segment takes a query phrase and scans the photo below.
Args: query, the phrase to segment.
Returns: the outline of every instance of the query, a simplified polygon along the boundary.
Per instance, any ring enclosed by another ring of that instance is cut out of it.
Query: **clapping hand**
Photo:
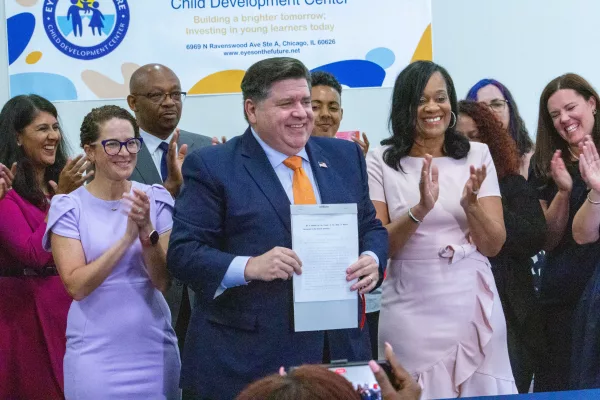
[[[439,174],[438,167],[432,164],[432,155],[426,154],[423,163],[419,185],[420,195],[420,205],[424,208],[427,213],[432,210],[439,197]]]
[[[580,150],[579,168],[583,179],[589,188],[594,190],[600,193],[600,156],[599,156],[595,145],[590,137],[586,135],[586,138],[579,144]]]
[[[129,206],[127,210],[128,218],[128,225],[126,235],[131,238],[135,238],[138,236],[142,238],[148,237],[153,230],[153,226],[150,217],[150,201],[148,195],[141,190],[133,188],[133,193],[124,193],[123,198]],[[135,223],[135,227],[130,224]]]
[[[86,155],[79,155],[74,159],[68,159],[66,164],[59,176],[59,180],[58,184],[52,180],[48,182],[55,194],[66,194],[70,193],[78,188],[93,176],[94,171],[88,169],[88,160]]]
[[[1,163],[0,164],[0,200],[2,200],[6,194],[12,187],[13,182],[17,167],[17,163],[15,162],[10,169]]]
[[[179,151],[177,151],[177,145],[180,134],[180,129],[177,127],[169,144],[169,149],[167,157],[167,166],[168,176],[164,183],[164,186],[174,198],[178,196],[182,183],[183,185],[182,165],[187,153],[188,146],[185,144],[180,147]]]
[[[225,144],[227,140],[225,136],[222,136],[220,140],[216,137],[213,137],[211,141],[212,145],[214,145]]]
[[[478,197],[479,191],[487,175],[487,170],[485,164],[480,168],[476,168],[471,165],[470,168],[470,175],[464,187],[462,196],[460,204],[465,209],[478,204]]]
[[[556,184],[559,191],[564,192],[571,192],[573,184],[572,178],[567,170],[564,162],[561,156],[561,150],[556,150],[552,158],[550,165],[550,170],[552,178]]]

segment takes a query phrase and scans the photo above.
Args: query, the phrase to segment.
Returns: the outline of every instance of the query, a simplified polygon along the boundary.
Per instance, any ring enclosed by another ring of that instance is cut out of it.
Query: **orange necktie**
[[[302,158],[299,156],[292,156],[284,160],[283,164],[294,171],[292,186],[294,200],[294,204],[316,204],[316,199],[312,185],[305,171],[302,167]]]

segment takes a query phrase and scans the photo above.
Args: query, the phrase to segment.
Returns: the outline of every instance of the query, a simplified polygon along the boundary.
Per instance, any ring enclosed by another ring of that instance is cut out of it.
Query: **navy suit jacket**
[[[263,149],[248,128],[244,134],[221,145],[202,148],[187,156],[183,166],[184,186],[175,206],[174,222],[168,254],[168,267],[175,277],[192,286],[196,293],[196,303],[188,330],[183,357],[181,387],[211,399],[232,399],[249,383],[277,371],[281,365],[287,367],[322,361],[324,338],[323,331],[294,333],[292,280],[258,281],[228,289],[218,297],[214,296],[234,256],[258,256],[277,246],[291,248],[290,202]],[[310,137],[306,149],[323,204],[342,203],[358,203],[359,251],[374,251],[380,261],[380,277],[387,259],[388,238],[386,230],[375,217],[375,211],[369,197],[366,166],[363,154],[357,144],[335,139]]]

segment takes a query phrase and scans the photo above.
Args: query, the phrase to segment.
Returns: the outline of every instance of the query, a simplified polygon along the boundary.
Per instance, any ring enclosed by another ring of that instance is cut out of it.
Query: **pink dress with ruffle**
[[[505,319],[489,262],[470,242],[466,215],[460,204],[463,188],[469,176],[469,166],[487,166],[487,177],[479,191],[479,197],[500,196],[495,168],[486,144],[472,143],[467,158],[457,160],[447,157],[434,158],[433,163],[439,167],[440,194],[437,203],[405,245],[390,258],[383,286],[379,331],[379,346],[381,358],[384,343],[389,342],[393,347],[399,361],[417,380],[423,389],[423,399],[430,399],[511,394],[517,394],[508,355]],[[375,150],[367,156],[371,200],[386,202],[391,221],[396,220],[407,213],[408,208],[419,203],[419,181],[423,158],[403,157],[401,164],[405,173],[390,168],[383,161],[383,153],[387,146]]]

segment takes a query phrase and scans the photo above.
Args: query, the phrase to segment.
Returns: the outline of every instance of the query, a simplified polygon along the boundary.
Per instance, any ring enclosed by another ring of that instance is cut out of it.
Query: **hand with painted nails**
[[[395,356],[391,344],[385,343],[385,355],[387,360],[391,366],[393,376],[391,381],[381,367],[373,360],[369,362],[369,366],[374,374],[376,379],[380,386],[383,400],[419,400],[421,396],[421,388],[411,375],[398,363]]]

